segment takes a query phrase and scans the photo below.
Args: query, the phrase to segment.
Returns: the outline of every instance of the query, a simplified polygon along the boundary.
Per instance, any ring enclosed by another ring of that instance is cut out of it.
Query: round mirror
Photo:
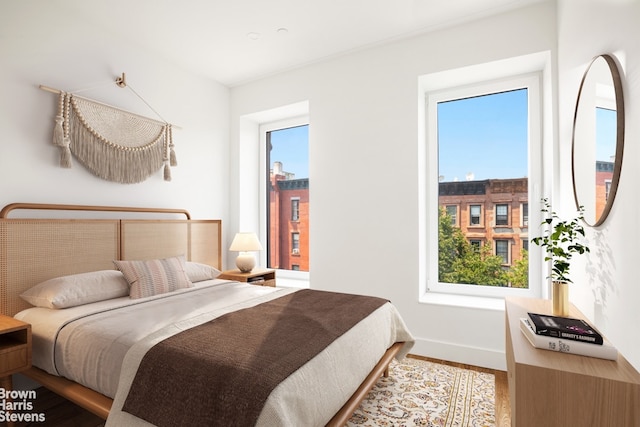
[[[625,118],[621,76],[615,59],[609,55],[602,55],[593,59],[584,74],[578,94],[574,118],[572,144],[572,172],[574,195],[577,207],[583,206],[585,222],[589,225],[597,226],[603,223],[609,213],[615,197],[621,169],[624,139]]]

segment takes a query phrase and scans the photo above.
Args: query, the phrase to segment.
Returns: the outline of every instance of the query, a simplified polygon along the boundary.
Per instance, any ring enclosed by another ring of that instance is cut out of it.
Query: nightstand
[[[243,273],[237,269],[225,271],[217,278],[221,279],[232,280],[240,282],[244,282],[256,285],[276,287],[275,270],[269,269],[254,268],[250,273]]]
[[[8,316],[0,315],[0,386],[7,390],[12,390],[12,374],[23,371],[31,367],[32,346],[31,325]]]

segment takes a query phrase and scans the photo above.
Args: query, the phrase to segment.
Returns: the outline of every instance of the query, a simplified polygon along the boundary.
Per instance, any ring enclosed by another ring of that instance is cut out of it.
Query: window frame
[[[497,227],[509,227],[510,225],[510,207],[509,203],[495,203],[494,206],[494,226]],[[498,220],[498,207],[500,207],[503,206],[506,208],[506,212],[504,220],[504,223],[499,223]]]
[[[469,219],[468,226],[470,228],[480,228],[484,227],[484,211],[482,203],[477,203],[469,203],[468,206]],[[477,216],[478,220],[477,224],[473,223],[473,219],[474,217],[472,212],[474,207],[478,207],[479,213]]]
[[[291,219],[289,219],[293,222],[299,222],[300,218],[299,214],[300,202],[300,198],[298,197],[292,197],[290,198],[291,208]],[[295,210],[294,208],[295,205]]]
[[[529,203],[527,202],[520,202],[520,226],[523,228],[529,228]],[[526,207],[526,216],[525,213],[525,205]]]
[[[300,233],[296,231],[297,232],[291,232],[291,254],[294,255],[300,255]]]
[[[512,265],[511,260],[511,250],[510,239],[494,238],[494,255],[503,257],[503,261],[502,265],[508,266]],[[503,243],[506,245],[504,257],[501,253],[499,253],[498,249],[499,243]]]
[[[452,219],[452,225],[458,227],[459,225],[458,219],[459,215],[458,214],[459,210],[459,206],[456,204],[446,204],[445,207],[445,211]],[[450,214],[449,209],[449,208],[453,208],[455,211],[453,215]]]
[[[532,297],[542,296],[543,262],[539,248],[529,252],[529,287],[525,289],[515,288],[442,283],[438,281],[438,227],[437,223],[438,201],[438,153],[437,126],[432,124],[437,124],[437,106],[439,102],[485,95],[518,89],[527,88],[529,121],[528,132],[528,206],[539,211],[540,205],[540,186],[543,176],[543,165],[542,152],[543,144],[542,85],[542,69],[509,76],[504,74],[500,78],[492,79],[485,75],[486,80],[451,86],[437,86],[431,90],[425,89],[423,93],[425,97],[425,126],[424,143],[425,167],[420,176],[425,182],[424,216],[425,220],[424,229],[426,233],[422,235],[425,259],[423,279],[424,287],[421,294],[421,301],[441,301],[440,297],[433,299],[435,295],[451,295],[499,298],[510,295]],[[537,221],[540,215],[534,215],[533,221]],[[438,77],[443,73],[437,73]]]
[[[267,134],[270,132],[293,127],[308,125],[311,129],[309,115],[305,114],[272,121],[259,123],[259,131],[260,185],[259,195],[260,203],[260,239],[264,247],[268,247],[267,231],[268,227],[267,201],[268,201],[267,187],[269,172],[269,168],[267,164]],[[275,269],[279,279],[289,279],[308,283],[310,279],[310,272],[305,271],[282,269]],[[267,266],[267,251],[264,250],[259,253],[261,265]],[[311,203],[311,193],[309,196],[309,203]]]

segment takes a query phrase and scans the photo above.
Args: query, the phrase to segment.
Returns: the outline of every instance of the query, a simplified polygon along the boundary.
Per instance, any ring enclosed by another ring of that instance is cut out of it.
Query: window
[[[481,247],[482,247],[482,241],[480,240],[474,239],[470,239],[469,241],[472,248],[475,252],[479,252]]]
[[[290,271],[294,270],[304,272],[309,272],[309,172],[308,144],[309,138],[309,125],[299,120],[294,120],[262,125],[265,166],[264,171],[265,176],[266,238],[266,267]]]
[[[426,257],[424,265],[426,282],[425,297],[433,293],[491,296],[518,295],[539,295],[540,283],[533,284],[535,289],[531,290],[529,283],[542,282],[542,258],[537,250],[532,256],[522,249],[528,239],[527,229],[512,228],[512,216],[527,224],[529,220],[528,208],[531,203],[538,213],[539,201],[530,199],[530,188],[540,183],[542,175],[542,133],[540,107],[541,103],[540,90],[541,74],[533,73],[519,76],[428,91],[429,85],[426,77],[422,82],[426,90],[426,142],[424,175],[426,232],[423,236]],[[460,199],[463,217],[468,218],[468,224],[460,223],[459,235],[443,235],[436,213],[447,206],[447,199]],[[534,273],[524,275],[527,279],[516,282],[512,275],[530,271],[531,259],[537,266]],[[451,253],[450,247],[460,248],[453,258],[440,255],[440,247],[446,248],[446,255]],[[485,227],[485,220],[492,220],[494,227]],[[495,211],[485,213],[485,207]],[[453,238],[459,245],[449,243]],[[533,219],[537,221],[540,215],[536,214]],[[462,80],[469,78],[460,74]],[[434,80],[441,78],[442,72]]]
[[[291,253],[295,255],[299,255],[300,253],[300,234],[298,233],[292,233],[291,236],[291,249],[292,247]]]
[[[526,251],[530,250],[529,249],[529,240],[525,238],[525,239],[520,240],[522,241],[522,249]]]
[[[496,240],[495,243],[495,255],[501,258],[502,260],[502,264],[509,264],[509,241],[507,240]]]
[[[291,220],[294,221],[298,221],[299,219],[299,202],[300,202],[299,198],[292,198],[291,201]]]
[[[508,216],[508,205],[506,204],[497,204],[495,207],[495,225],[498,226],[505,226],[509,225]]]
[[[451,223],[453,226],[457,226],[457,206],[455,205],[447,205],[446,207],[446,211],[447,215],[451,218]]]
[[[470,215],[469,224],[472,226],[481,224],[481,205],[470,205],[469,209]]]

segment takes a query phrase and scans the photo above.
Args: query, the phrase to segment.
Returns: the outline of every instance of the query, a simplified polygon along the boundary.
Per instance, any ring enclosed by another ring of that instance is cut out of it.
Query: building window
[[[501,258],[502,260],[502,264],[509,264],[509,241],[507,240],[496,240],[495,243],[495,255]]]
[[[446,211],[447,215],[451,218],[451,223],[453,226],[457,226],[457,206],[455,205],[447,205],[446,207]]]
[[[528,203],[522,203],[521,206],[522,219],[521,221],[522,227],[528,227],[529,219],[528,207]]]
[[[474,239],[470,239],[469,241],[472,248],[475,252],[479,252],[481,247],[482,247],[482,241],[480,240]]]
[[[481,225],[481,205],[470,205],[469,210],[469,214],[470,216],[469,223],[472,227],[473,226]]]
[[[298,233],[292,233],[291,236],[291,249],[292,247],[291,253],[295,255],[299,255],[300,253],[300,234]]]
[[[522,241],[522,249],[526,251],[530,250],[529,249],[529,240],[525,238],[523,238]]]
[[[430,89],[429,75],[420,81],[427,90],[425,108],[426,159],[424,173],[426,200],[425,253],[426,295],[431,292],[500,297],[507,295],[539,295],[539,284],[531,291],[527,282],[518,290],[510,288],[512,264],[529,271],[531,259],[538,264],[533,274],[528,274],[531,283],[542,279],[542,260],[538,251],[531,257],[525,257],[520,247],[520,239],[528,239],[526,230],[519,229],[509,230],[513,214],[528,223],[528,204],[538,209],[539,201],[531,200],[529,188],[539,182],[542,176],[541,148],[542,144],[540,73],[522,74],[516,77],[502,77],[498,80],[470,83],[468,74],[455,70],[455,77],[467,82],[459,87]],[[439,226],[437,213],[455,198],[467,211],[468,225],[460,222],[459,235]],[[501,228],[485,227],[488,212],[483,212],[488,205],[494,208],[493,225]],[[518,242],[518,248],[511,253],[511,242]],[[440,72],[434,82],[445,77],[446,72]],[[482,241],[495,243],[480,245]],[[443,235],[442,230],[452,235]]]
[[[508,217],[509,219],[508,210],[508,204],[496,204],[495,207],[495,226],[508,226],[509,224]]]
[[[300,199],[296,198],[292,198],[291,201],[291,220],[294,221],[298,221],[299,219],[299,207]]]

